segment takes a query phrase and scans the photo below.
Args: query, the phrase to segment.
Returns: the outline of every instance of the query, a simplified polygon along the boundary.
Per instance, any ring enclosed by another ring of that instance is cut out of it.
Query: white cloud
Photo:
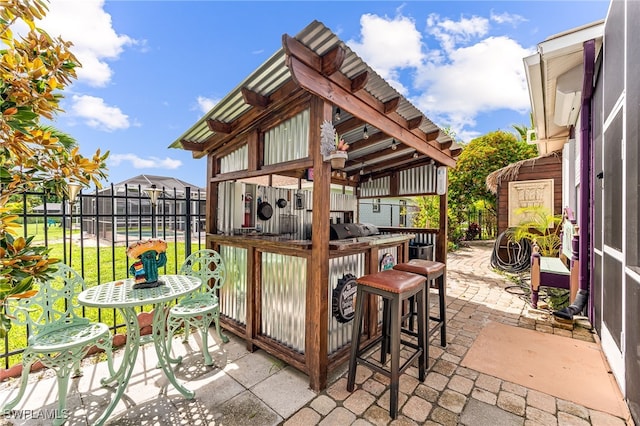
[[[424,59],[421,47],[421,34],[416,28],[414,20],[401,16],[391,19],[367,14],[362,16],[360,20],[361,28],[361,41],[350,40],[346,43],[369,65],[400,92],[406,94],[407,90],[400,82],[398,76],[398,69],[421,66]]]
[[[102,98],[86,95],[74,95],[72,98],[71,114],[81,118],[91,127],[110,132],[116,130],[120,130],[129,128],[130,124],[128,116],[117,107],[106,105]]]
[[[220,100],[221,99],[213,98],[209,98],[202,96],[198,96],[197,99],[197,108],[204,114],[208,113]]]
[[[134,169],[151,169],[155,168],[173,170],[182,166],[182,161],[167,157],[163,159],[155,157],[143,158],[140,157],[135,154],[130,153],[128,154],[112,154],[109,156],[107,161],[109,166],[118,166],[127,161]]]
[[[140,43],[126,35],[118,34],[112,26],[111,16],[103,10],[105,0],[52,0],[49,6],[49,11],[40,26],[53,37],[61,36],[65,40],[73,43],[72,51],[81,63],[82,67],[77,69],[78,81],[97,87],[103,87],[108,84],[111,79],[113,72],[107,61],[118,59],[125,46]]]
[[[475,125],[475,118],[479,113],[502,109],[510,109],[523,112],[530,108],[522,58],[531,54],[530,50],[521,46],[515,41],[506,37],[489,37],[473,45],[456,49],[449,53],[447,64],[431,64],[418,71],[415,82],[416,88],[422,93],[415,98],[416,105],[422,110],[442,118],[459,131],[462,127]]]
[[[439,41],[444,50],[448,52],[453,50],[456,46],[462,43],[467,43],[474,38],[485,36],[488,32],[489,28],[489,20],[485,18],[476,16],[469,18],[462,18],[458,21],[454,21],[450,19],[442,19],[438,14],[431,14],[426,21],[429,28],[429,33]]]
[[[528,20],[522,16],[515,14],[511,14],[507,12],[499,13],[495,13],[491,11],[490,19],[495,22],[499,24],[510,24],[514,27],[517,27],[521,23],[527,22]]]
[[[481,16],[463,17],[456,21],[432,13],[426,20],[426,27],[423,38],[412,19],[400,16],[393,18],[365,15],[361,19],[361,41],[349,41],[349,46],[355,51],[384,78],[397,88],[395,84],[400,70],[404,70],[403,76],[411,75],[412,81],[403,80],[405,86],[398,90],[406,96],[432,120],[442,126],[450,126],[462,140],[469,140],[480,135],[476,128],[478,114],[501,110],[512,110],[524,113],[530,108],[523,63],[522,59],[533,52],[522,46],[516,40],[503,36],[489,36],[492,22],[516,22],[518,15],[493,14],[492,20]]]

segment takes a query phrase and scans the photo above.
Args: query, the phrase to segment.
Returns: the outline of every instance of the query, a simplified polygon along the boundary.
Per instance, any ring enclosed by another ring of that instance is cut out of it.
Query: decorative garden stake
[[[149,239],[136,242],[130,245],[127,249],[127,256],[136,261],[130,266],[129,273],[133,275],[135,280],[134,289],[156,287],[162,284],[158,279],[158,269],[166,264],[167,259],[166,255],[167,243],[160,239]]]
[[[347,151],[349,145],[345,143],[343,139],[339,137],[332,124],[325,120],[321,126],[321,152],[324,161],[331,161],[332,168],[336,169],[340,169],[344,168],[348,156]]]

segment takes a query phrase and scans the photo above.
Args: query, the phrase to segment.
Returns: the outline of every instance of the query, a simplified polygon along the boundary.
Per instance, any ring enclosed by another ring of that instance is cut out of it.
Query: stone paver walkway
[[[481,330],[491,321],[589,341],[598,340],[589,327],[557,324],[547,312],[535,310],[517,292],[507,291],[515,284],[505,276],[492,271],[490,267],[492,243],[485,241],[449,254],[447,282],[448,344],[445,350],[439,346],[439,336],[432,337],[430,349],[430,369],[424,384],[417,381],[417,368],[411,367],[400,378],[399,417],[392,421],[388,414],[389,402],[388,379],[361,366],[357,369],[356,390],[352,393],[346,391],[346,364],[332,374],[328,388],[320,393],[311,392],[305,375],[260,351],[248,353],[241,340],[231,335],[231,342],[219,347],[215,331],[211,333],[211,350],[218,369],[203,366],[197,337],[192,334],[188,345],[174,344],[174,348],[186,356],[175,375],[197,394],[194,400],[185,400],[167,382],[157,368],[154,350],[147,345],[140,354],[129,387],[107,425],[302,425],[480,425],[573,425],[620,426],[633,424],[629,416],[619,418],[463,367],[461,362]],[[72,380],[68,403],[68,425],[88,425],[105,409],[113,390],[101,387],[98,379],[106,375],[105,363],[88,360],[84,368],[84,378]],[[51,421],[43,418],[56,408],[56,384],[49,373],[34,373],[25,397],[15,410],[0,420],[0,425],[50,425]],[[16,381],[4,382],[0,390],[0,406],[15,393]]]

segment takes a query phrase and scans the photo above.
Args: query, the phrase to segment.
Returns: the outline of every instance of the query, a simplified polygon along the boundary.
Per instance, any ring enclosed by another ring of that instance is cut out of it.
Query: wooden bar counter
[[[326,330],[327,350],[322,356],[329,372],[347,359],[352,329],[351,315],[344,315],[352,312],[349,296],[341,297],[340,291],[345,287],[353,286],[357,277],[377,271],[391,263],[401,262],[408,258],[409,241],[414,238],[415,234],[400,234],[366,237],[362,242],[357,238],[332,241],[328,244],[329,264],[328,278],[316,299],[308,297],[308,289],[311,283],[306,277],[312,254],[311,240],[292,240],[277,236],[244,236],[207,234],[207,245],[219,251],[225,259],[230,286],[223,287],[221,294],[221,322],[224,327],[245,340],[248,350],[262,349],[279,359],[310,375],[307,353],[317,354],[320,349],[307,347],[306,323],[327,324]],[[369,300],[366,330],[370,339],[377,333],[381,307],[373,300]]]

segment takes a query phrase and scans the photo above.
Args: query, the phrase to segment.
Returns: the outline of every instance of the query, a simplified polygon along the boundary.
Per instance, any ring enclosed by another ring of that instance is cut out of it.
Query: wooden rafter
[[[202,151],[204,145],[205,144],[192,142],[182,139],[181,142],[183,149],[190,151],[193,151],[198,152]]]
[[[227,123],[217,120],[208,119],[207,124],[210,130],[217,133],[228,134],[232,132],[232,127],[231,123]]]
[[[407,127],[411,130],[419,128],[423,121],[423,117],[421,116],[419,116],[412,119],[408,120],[407,121]]]
[[[346,120],[342,120],[337,124],[334,125],[336,132],[341,135],[357,128],[363,124],[363,120],[356,117],[352,117]]]
[[[259,108],[266,108],[269,104],[269,98],[247,88],[243,87],[241,90],[242,95],[245,103],[254,107]]]
[[[400,97],[396,97],[384,102],[384,114],[389,114],[396,111],[399,105],[400,99]]]
[[[346,53],[344,49],[340,46],[336,46],[321,57],[321,69],[322,74],[328,76],[333,74],[339,71],[344,61]]]
[[[254,108],[250,110],[231,124],[229,122],[229,133],[218,132],[210,137],[205,142],[204,152],[210,152],[218,147],[223,145],[235,137],[234,129],[245,129],[251,126],[250,124],[268,116],[270,108],[277,108],[281,105],[290,103],[298,97],[307,95],[292,81],[289,81],[270,95],[271,104],[269,109]]]
[[[345,167],[353,167],[363,163],[369,164],[377,161],[381,157],[382,157],[394,154],[398,156],[402,154],[411,154],[416,151],[411,148],[407,148],[400,145],[394,150],[389,146],[389,147],[380,151],[372,153],[371,154],[348,160]]]
[[[439,145],[441,145],[441,149],[444,150],[449,149],[452,144],[452,141],[450,140],[445,142],[444,142]]]
[[[362,72],[351,79],[351,93],[355,93],[365,88],[367,83],[368,83],[369,77],[369,73],[368,71],[364,71]]]
[[[384,105],[364,90],[351,94],[351,80],[339,72],[329,77],[321,75],[320,68],[315,68],[309,64],[319,64],[319,59],[316,54],[293,38],[285,35],[282,40],[285,51],[289,53],[287,64],[296,83],[307,90],[331,102],[365,121],[370,123],[383,132],[430,156],[441,163],[451,167],[455,167],[455,160],[440,150],[438,142],[432,141],[427,141],[426,134],[418,129],[410,130],[406,125],[406,119],[400,117],[395,113],[384,114]]]

